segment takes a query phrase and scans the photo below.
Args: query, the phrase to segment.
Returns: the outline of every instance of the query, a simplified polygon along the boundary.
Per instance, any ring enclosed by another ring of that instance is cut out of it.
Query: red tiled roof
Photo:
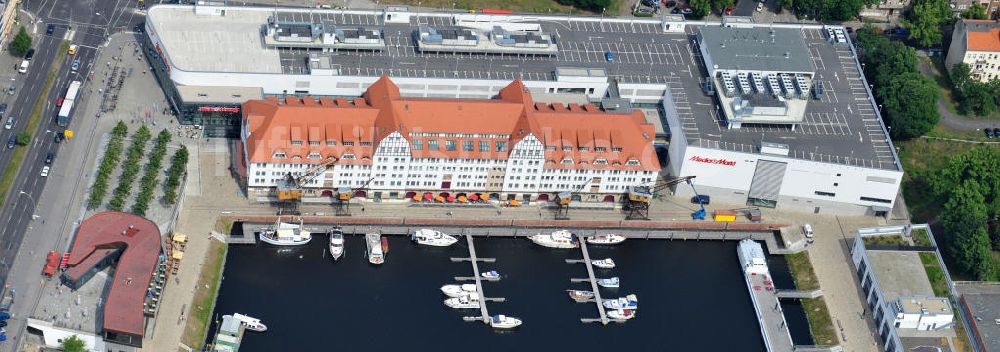
[[[1000,20],[963,20],[967,28],[971,25],[975,25],[982,29],[972,30],[967,30],[967,50],[972,51],[985,51],[1000,52]]]
[[[383,77],[370,86],[362,99],[320,98],[320,104],[315,104],[315,99],[286,98],[283,105],[276,100],[255,100],[244,103],[244,119],[250,133],[247,139],[250,162],[319,163],[331,156],[339,158],[343,153],[352,152],[356,158],[352,163],[371,163],[363,155],[371,156],[379,141],[396,130],[411,142],[415,138],[426,140],[423,150],[411,150],[412,157],[419,158],[506,159],[514,145],[530,133],[547,145],[554,145],[561,154],[563,145],[572,147],[575,153],[580,146],[590,149],[579,156],[569,155],[575,159],[591,160],[600,158],[608,161],[607,168],[659,170],[659,163],[651,142],[655,135],[654,125],[646,123],[643,113],[638,110],[627,113],[606,112],[591,104],[566,106],[559,104],[534,103],[523,82],[515,81],[501,89],[496,99],[453,99],[403,98],[397,86],[387,77]],[[482,135],[509,135],[507,151],[498,152],[492,147],[497,138],[429,137],[410,137],[411,133],[477,134]],[[310,147],[307,140],[337,140],[337,146],[328,146],[324,143]],[[478,146],[480,141],[491,141],[490,152],[480,152]],[[436,152],[426,147],[428,140],[438,140],[440,147]],[[445,140],[456,140],[455,151],[445,150]],[[463,151],[462,142],[474,142],[474,151]],[[311,151],[318,151],[323,159],[306,159]],[[630,157],[640,162],[640,166],[624,166]],[[353,147],[342,146],[345,140],[356,141]],[[276,152],[284,152],[287,158],[274,158]],[[359,146],[358,141],[369,142],[370,146]],[[578,163],[561,167],[578,168]],[[604,147],[604,152],[596,152],[596,147]],[[302,141],[301,145],[293,145],[291,141]]]
[[[69,268],[65,274],[72,279],[78,279],[85,273],[108,256],[120,250],[124,251],[120,256],[117,263],[113,282],[105,300],[103,329],[110,331],[138,336],[143,336],[144,328],[144,303],[148,286],[159,259],[161,237],[157,225],[151,221],[131,214],[116,212],[102,212],[92,216],[81,223],[68,262]]]

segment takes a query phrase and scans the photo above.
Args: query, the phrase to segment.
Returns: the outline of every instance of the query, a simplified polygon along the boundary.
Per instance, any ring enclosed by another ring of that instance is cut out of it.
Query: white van
[[[27,73],[30,61],[26,60],[23,60],[19,67],[18,72],[23,73],[21,74]]]
[[[813,228],[812,230],[811,224],[804,224],[803,227],[803,233],[805,237],[810,239],[814,237]]]

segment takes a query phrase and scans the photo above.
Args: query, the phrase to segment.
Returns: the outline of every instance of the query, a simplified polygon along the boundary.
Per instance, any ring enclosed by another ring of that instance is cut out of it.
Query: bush
[[[134,135],[132,143],[128,150],[124,164],[124,168],[120,176],[118,186],[114,191],[113,198],[109,201],[108,208],[114,211],[120,211],[124,209],[125,201],[130,195],[131,187],[140,169],[139,163],[144,153],[146,144],[152,136],[147,126],[141,126]]]
[[[163,159],[166,153],[167,145],[171,139],[170,133],[166,130],[162,130],[158,135],[157,140],[147,163],[145,172],[140,181],[140,192],[132,208],[132,213],[140,216],[145,214],[153,194]]]
[[[30,132],[26,131],[21,131],[23,132],[18,133],[16,137],[16,142],[17,144],[22,146],[26,146],[31,143],[31,139],[32,137]]]
[[[98,170],[98,175],[92,188],[87,205],[88,209],[95,209],[103,203],[103,199],[106,194],[108,181],[113,171],[117,169],[123,145],[123,140],[127,133],[127,126],[120,120],[112,131],[110,140],[106,148],[103,159]]]
[[[171,162],[171,166],[168,171],[168,175],[164,187],[165,187],[163,199],[163,202],[167,204],[174,204],[177,200],[178,195],[177,195],[176,190],[180,183],[181,178],[186,170],[186,166],[188,159],[188,152],[185,146],[183,147],[175,153]]]

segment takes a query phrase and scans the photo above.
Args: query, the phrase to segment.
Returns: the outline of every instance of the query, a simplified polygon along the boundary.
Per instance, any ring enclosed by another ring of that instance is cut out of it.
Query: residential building
[[[956,22],[952,37],[952,41],[945,62],[946,68],[950,71],[956,64],[964,62],[970,66],[972,78],[984,82],[1000,77],[1000,20],[962,20]]]

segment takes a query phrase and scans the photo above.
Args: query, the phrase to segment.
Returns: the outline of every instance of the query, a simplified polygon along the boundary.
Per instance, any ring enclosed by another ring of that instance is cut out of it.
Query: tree
[[[24,26],[21,26],[18,32],[15,36],[11,43],[10,48],[11,53],[16,56],[21,56],[25,54],[32,46],[32,39],[26,30]]]
[[[77,337],[77,335],[73,335],[66,339],[62,342],[61,346],[64,352],[85,352],[85,346],[84,342]]]
[[[26,146],[30,143],[31,139],[31,135],[30,133],[26,131],[21,131],[23,132],[18,133],[16,137],[16,142],[17,144],[22,146]]]
[[[931,130],[937,123],[940,117],[937,108],[937,101],[939,97],[939,91],[935,82],[931,79],[916,72],[907,72],[902,74],[888,78],[888,84],[877,91],[885,111],[883,117],[891,127],[891,136],[895,139],[905,140],[921,136]]]
[[[988,115],[997,110],[997,97],[1000,96],[1000,79],[995,79],[991,82],[985,83],[972,79],[970,66],[965,63],[960,63],[953,66],[950,76],[953,99],[958,103],[958,108],[959,112],[966,115],[970,114],[974,114],[982,116]]]
[[[794,1],[792,0],[779,0],[778,2],[778,6],[775,12],[781,14],[784,9],[792,9],[794,5]]]
[[[961,17],[965,19],[973,19],[984,20],[988,18],[986,12],[986,7],[980,3],[976,3],[966,10],[962,12]]]
[[[589,10],[594,12],[598,12],[603,10],[610,6],[612,0],[557,0],[560,4],[568,5],[583,9]]]
[[[906,18],[902,20],[903,27],[910,31],[909,39],[917,41],[918,44],[924,47],[928,47],[942,43],[942,26],[951,23],[953,16],[949,4],[946,0],[918,0],[913,2],[911,10],[907,14]]]
[[[692,11],[692,16],[696,18],[701,18],[709,14],[711,10],[712,5],[711,0],[690,0],[688,3]]]
[[[727,9],[735,5],[735,1],[733,0],[711,0],[712,6],[713,9],[720,12],[720,13],[726,9]]]

